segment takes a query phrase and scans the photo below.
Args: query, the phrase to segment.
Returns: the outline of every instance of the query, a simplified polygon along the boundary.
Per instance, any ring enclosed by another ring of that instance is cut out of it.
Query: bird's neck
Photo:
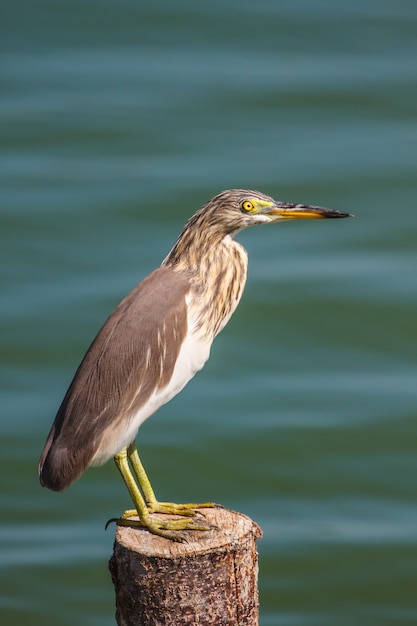
[[[198,237],[187,236],[188,232],[183,232],[163,264],[177,271],[186,273],[189,278],[191,287],[190,298],[190,307],[194,314],[194,323],[200,333],[211,340],[227,323],[240,301],[246,281],[248,259],[246,251],[243,246],[234,240],[230,235]]]

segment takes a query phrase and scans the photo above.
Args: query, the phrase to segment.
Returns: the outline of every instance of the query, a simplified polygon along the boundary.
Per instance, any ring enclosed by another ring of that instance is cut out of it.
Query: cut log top
[[[116,542],[125,548],[145,556],[164,558],[181,558],[226,550],[233,550],[236,545],[243,543],[245,539],[256,540],[262,538],[262,532],[258,525],[245,515],[221,507],[213,509],[199,509],[198,512],[201,516],[201,521],[206,522],[213,527],[211,531],[177,531],[184,540],[181,544],[150,533],[146,529],[118,526],[116,532]],[[167,519],[167,515],[159,517]]]

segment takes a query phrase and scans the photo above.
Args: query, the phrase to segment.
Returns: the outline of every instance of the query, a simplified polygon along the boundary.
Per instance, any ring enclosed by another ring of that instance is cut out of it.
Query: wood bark
[[[258,626],[259,607],[257,582],[258,576],[258,558],[256,550],[256,540],[262,536],[261,530],[249,517],[223,508],[199,509],[199,515],[214,528],[209,531],[181,531],[184,543],[178,543],[152,534],[144,529],[117,526],[113,553],[109,565],[116,594],[116,617],[118,626]]]

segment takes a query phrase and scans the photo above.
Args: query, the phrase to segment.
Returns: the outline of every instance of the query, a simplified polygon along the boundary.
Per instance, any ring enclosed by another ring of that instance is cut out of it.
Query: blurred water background
[[[115,528],[104,531],[104,522],[130,505],[128,496],[112,463],[87,473],[64,495],[41,489],[37,477],[37,461],[52,420],[77,365],[99,327],[123,296],[164,258],[188,216],[224,187],[257,188],[281,200],[319,204],[356,214],[355,220],[297,222],[250,230],[238,236],[250,253],[250,273],[243,301],[226,330],[218,337],[205,370],[174,400],[141,428],[138,447],[160,498],[184,501],[212,499],[251,516],[265,531],[259,546],[261,626],[359,626],[417,624],[417,389],[416,380],[417,272],[417,4],[410,0],[175,1],[98,0],[62,2],[20,0],[1,9],[0,187],[1,237],[1,441],[0,614],[3,625],[114,625],[114,595],[107,567]]]

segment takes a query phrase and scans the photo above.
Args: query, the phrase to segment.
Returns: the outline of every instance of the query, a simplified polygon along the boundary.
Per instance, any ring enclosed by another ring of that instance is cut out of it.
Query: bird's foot
[[[122,516],[115,522],[121,526],[146,528],[152,533],[174,541],[182,542],[186,539],[182,536],[168,531],[196,530],[199,531],[207,531],[212,529],[213,527],[206,524],[199,523],[190,519],[167,519],[163,520],[148,514],[141,519],[135,509],[131,509],[124,512]],[[191,516],[194,514],[189,508],[186,514],[177,512],[176,514]],[[165,509],[163,513],[169,513]],[[180,507],[185,505],[176,505]],[[163,503],[166,504],[173,504],[171,503]],[[138,519],[133,519],[135,517]]]

